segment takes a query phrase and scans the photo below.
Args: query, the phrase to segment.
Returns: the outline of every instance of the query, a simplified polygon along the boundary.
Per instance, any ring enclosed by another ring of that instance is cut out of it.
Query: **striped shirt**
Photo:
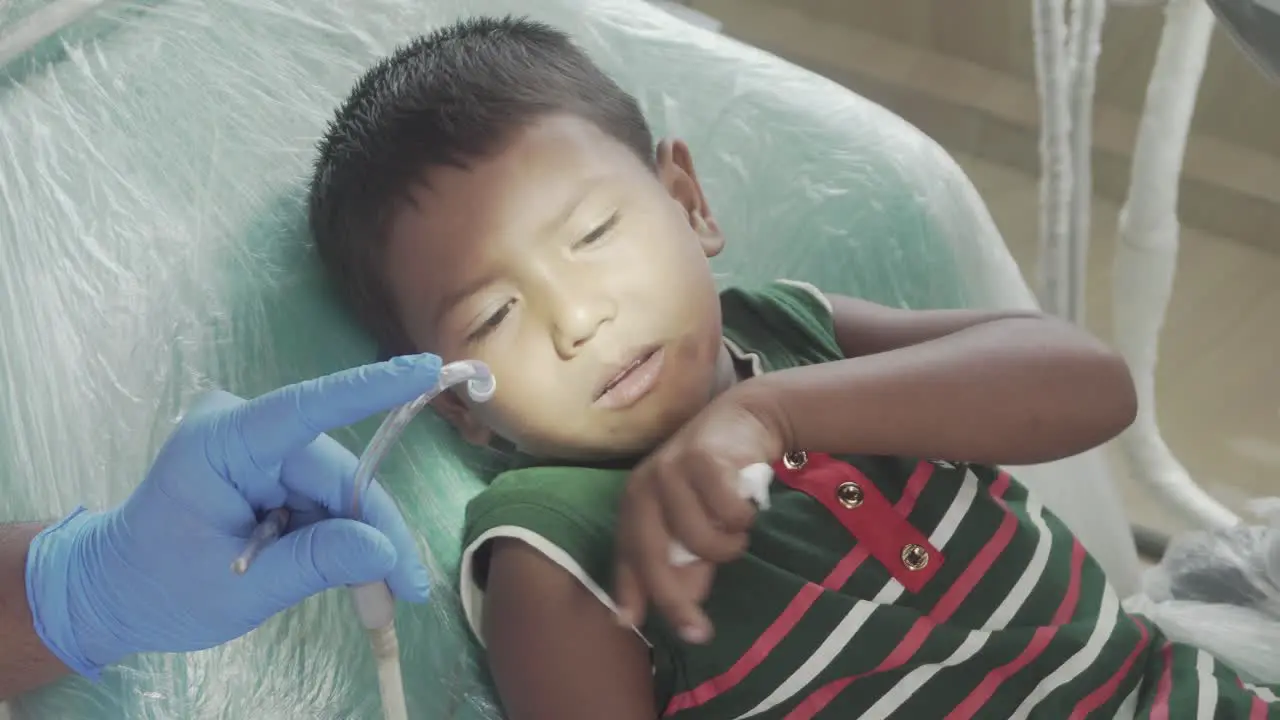
[[[711,643],[685,646],[655,613],[636,632],[651,647],[657,700],[664,716],[678,720],[736,720],[746,718],[886,718],[1267,717],[1276,700],[1271,689],[1249,685],[1202,650],[1168,643],[1150,621],[1125,613],[1099,566],[1067,528],[1024,487],[1000,469],[938,460],[813,454],[798,449],[775,461],[769,509],[758,516],[746,556],[720,567],[704,608],[717,630]],[[546,554],[610,607],[615,510],[628,473],[624,470],[574,467],[536,467],[500,475],[467,509],[461,583],[467,620],[479,638],[485,579],[477,574],[488,542],[497,537],[519,538]],[[839,360],[830,307],[821,293],[803,284],[781,281],[755,291],[729,290],[721,295],[726,343],[737,361],[755,373]],[[981,422],[981,407],[956,422]]]

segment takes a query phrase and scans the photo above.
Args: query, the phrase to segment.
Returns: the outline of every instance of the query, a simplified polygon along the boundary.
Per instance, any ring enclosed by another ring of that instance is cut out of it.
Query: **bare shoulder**
[[[612,611],[571,574],[535,548],[517,539],[498,539],[491,548],[483,618],[483,633],[493,674],[508,717],[512,720],[584,720],[606,717],[622,720],[651,720],[658,715],[654,703],[652,668],[648,648],[635,632],[616,623]]]

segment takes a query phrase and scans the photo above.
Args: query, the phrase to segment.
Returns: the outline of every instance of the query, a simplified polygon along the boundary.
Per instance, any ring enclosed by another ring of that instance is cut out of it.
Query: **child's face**
[[[496,376],[499,391],[490,403],[476,405],[447,393],[435,405],[471,442],[486,443],[495,432],[532,455],[582,460],[637,454],[651,449],[701,409],[733,375],[722,344],[719,300],[708,261],[724,244],[709,213],[685,145],[664,143],[659,149],[657,176],[622,144],[584,119],[558,114],[519,130],[501,152],[468,168],[435,168],[409,204],[393,221],[387,269],[400,315],[413,344],[451,361],[472,358],[487,362]]]

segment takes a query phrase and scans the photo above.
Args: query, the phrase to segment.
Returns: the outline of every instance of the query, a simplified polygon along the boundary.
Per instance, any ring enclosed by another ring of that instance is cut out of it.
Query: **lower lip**
[[[633,369],[619,382],[612,387],[595,402],[597,406],[608,409],[621,409],[634,404],[647,395],[656,385],[663,366],[664,350],[660,348],[651,355],[641,364]]]

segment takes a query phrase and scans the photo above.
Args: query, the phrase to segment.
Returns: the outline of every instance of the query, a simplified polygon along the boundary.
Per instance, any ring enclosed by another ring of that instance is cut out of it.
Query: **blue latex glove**
[[[39,636],[61,661],[87,678],[127,656],[144,652],[187,652],[214,647],[244,635],[275,614],[330,587],[384,580],[402,601],[424,602],[430,581],[408,527],[388,494],[376,483],[360,501],[364,523],[341,518],[349,513],[357,458],[324,433],[409,401],[434,386],[442,363],[436,356],[422,355],[394,359],[290,386],[249,401],[218,391],[200,398],[163,447],[143,483],[122,506],[101,514],[79,511],[39,535],[30,546],[26,576],[27,591]],[[230,568],[263,511],[283,506],[291,509],[290,531],[262,552],[244,576],[235,575]]]

